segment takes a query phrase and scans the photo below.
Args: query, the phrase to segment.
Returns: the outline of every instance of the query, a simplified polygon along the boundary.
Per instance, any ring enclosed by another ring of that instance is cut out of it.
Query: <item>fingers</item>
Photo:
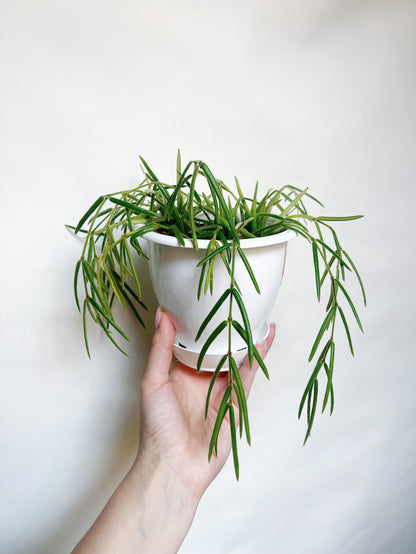
[[[253,366],[250,369],[249,363],[247,357],[242,365],[239,369],[240,376],[245,390],[246,396],[248,396],[257,370],[259,366],[258,362],[254,359]],[[276,327],[273,322],[270,326],[269,334],[264,341],[256,346],[257,349],[262,359],[264,359],[268,352],[274,340],[276,332]]]
[[[172,350],[175,337],[175,327],[166,313],[158,310],[156,318],[156,325],[158,325],[152,341],[152,345],[148,360],[144,382],[145,384],[156,388],[167,382],[169,378],[169,371],[172,359]]]
[[[158,312],[156,318],[157,327],[152,342],[152,347],[149,355],[146,372],[143,384],[155,389],[169,381],[169,373],[172,361],[172,350],[175,337],[175,329],[173,324],[167,314],[162,311]],[[254,360],[253,366],[250,368],[247,358],[239,369],[243,386],[247,396],[250,390],[259,364]],[[263,359],[269,350],[275,337],[276,326],[271,323],[269,333],[266,340],[255,346]]]

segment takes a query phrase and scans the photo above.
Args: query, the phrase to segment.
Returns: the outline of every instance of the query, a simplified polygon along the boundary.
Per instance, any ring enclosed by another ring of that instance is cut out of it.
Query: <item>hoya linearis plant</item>
[[[335,359],[336,320],[345,335],[350,351],[354,353],[349,324],[350,319],[363,331],[358,311],[347,289],[348,277],[357,279],[365,305],[366,297],[361,277],[351,257],[342,246],[333,223],[360,219],[360,215],[340,217],[312,215],[306,204],[324,207],[308,190],[286,185],[278,189],[269,189],[265,195],[259,195],[258,183],[251,194],[244,194],[237,179],[233,189],[214,176],[205,162],[191,161],[182,169],[181,157],[178,151],[175,184],[167,184],[159,179],[146,161],[142,158],[144,177],[139,185],[131,189],[100,196],[80,219],[77,225],[68,227],[84,238],[82,253],[76,264],[74,276],[75,303],[82,314],[85,346],[90,357],[86,319],[91,319],[102,328],[108,338],[125,355],[119,339],[130,340],[115,318],[114,302],[128,309],[143,327],[142,311],[147,309],[142,298],[140,277],[134,263],[137,256],[146,257],[139,239],[151,231],[174,236],[181,246],[189,238],[197,251],[199,239],[209,239],[208,247],[198,263],[200,274],[196,297],[213,293],[214,265],[218,258],[229,274],[229,285],[204,319],[196,337],[197,341],[223,304],[228,305],[228,317],[219,324],[201,346],[197,367],[199,372],[205,354],[221,333],[228,333],[228,347],[213,374],[207,393],[205,412],[207,416],[213,386],[223,368],[228,368],[228,386],[221,401],[208,450],[209,459],[216,453],[219,431],[226,415],[230,423],[232,448],[235,472],[238,479],[239,469],[237,445],[237,431],[250,442],[250,432],[246,397],[237,365],[232,353],[231,335],[234,329],[245,341],[250,366],[255,359],[268,379],[268,371],[255,346],[245,305],[234,271],[237,257],[241,258],[257,293],[262,294],[256,278],[240,244],[240,240],[268,236],[292,229],[312,247],[312,268],[318,302],[327,293],[324,317],[311,348],[309,360],[314,365],[300,402],[298,418],[306,411],[306,442],[311,432],[318,404],[318,382],[323,381],[322,413],[328,406],[331,414],[334,408],[333,376]],[[205,193],[197,184],[198,179],[205,183]]]

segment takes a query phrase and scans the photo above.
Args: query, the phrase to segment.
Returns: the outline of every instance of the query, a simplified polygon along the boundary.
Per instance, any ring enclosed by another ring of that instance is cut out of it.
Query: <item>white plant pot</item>
[[[230,285],[230,277],[219,255],[214,264],[213,293],[201,294],[201,299],[197,301],[197,292],[201,268],[196,265],[205,255],[210,240],[198,240],[198,251],[194,250],[191,240],[185,238],[185,246],[181,246],[175,237],[149,232],[143,238],[147,241],[146,250],[149,257],[150,273],[154,290],[160,306],[169,314],[176,328],[174,351],[175,356],[186,365],[196,368],[199,353],[205,341],[220,322],[228,318],[229,300],[227,299],[207,326],[197,343],[195,338],[200,326],[221,295]],[[268,319],[282,281],[288,241],[297,235],[291,231],[285,231],[278,234],[262,238],[242,239],[240,244],[250,264],[258,283],[261,294],[257,293],[242,261],[237,253],[235,263],[235,279],[240,289],[251,325],[253,340],[260,343],[268,334]],[[210,346],[200,369],[211,371],[215,369],[221,358],[228,350],[228,331],[224,330]],[[232,333],[232,350],[235,361],[240,366],[246,355],[248,349],[239,334],[233,328]],[[238,307],[234,300],[233,318],[243,324]]]

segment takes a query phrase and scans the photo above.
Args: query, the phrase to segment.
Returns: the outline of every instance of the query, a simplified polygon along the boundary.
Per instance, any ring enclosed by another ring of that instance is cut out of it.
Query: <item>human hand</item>
[[[219,434],[217,455],[208,460],[208,448],[219,406],[224,393],[228,385],[228,373],[220,374],[215,382],[211,397],[207,418],[205,421],[205,401],[212,374],[207,372],[197,372],[172,358],[172,349],[175,336],[175,329],[167,314],[161,311],[159,324],[154,336],[146,372],[141,389],[141,428],[138,460],[150,456],[166,467],[166,471],[175,473],[192,496],[199,498],[222,468],[230,452],[231,447],[230,426],[227,416],[224,421]],[[239,370],[247,398],[259,364],[254,363],[250,369],[247,359]],[[265,341],[257,346],[261,357],[266,355],[274,339],[276,326],[271,325],[269,334]]]
[[[73,552],[79,554],[123,552],[127,554],[139,552],[166,554],[176,553],[189,529],[202,494],[224,465],[231,449],[230,426],[228,419],[224,419],[218,439],[218,454],[208,462],[208,447],[221,400],[228,383],[227,374],[219,375],[213,388],[207,420],[205,420],[205,401],[211,378],[210,373],[199,373],[172,359],[172,349],[175,336],[175,329],[168,316],[162,311],[159,324],[154,336],[146,372],[141,389],[140,446],[135,462],[94,523]],[[250,390],[257,367],[250,369],[247,360],[238,370],[247,396]],[[257,346],[261,357],[265,356],[274,339],[275,329],[273,324],[266,340]]]

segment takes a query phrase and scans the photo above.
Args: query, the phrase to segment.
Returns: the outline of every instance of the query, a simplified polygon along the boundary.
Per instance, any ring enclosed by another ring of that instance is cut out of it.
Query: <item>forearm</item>
[[[89,531],[75,549],[72,554],[84,554],[89,553],[112,554],[116,553],[169,554],[177,552],[192,522],[199,500],[189,492],[167,466],[159,460],[139,456],[132,468],[115,492]]]

